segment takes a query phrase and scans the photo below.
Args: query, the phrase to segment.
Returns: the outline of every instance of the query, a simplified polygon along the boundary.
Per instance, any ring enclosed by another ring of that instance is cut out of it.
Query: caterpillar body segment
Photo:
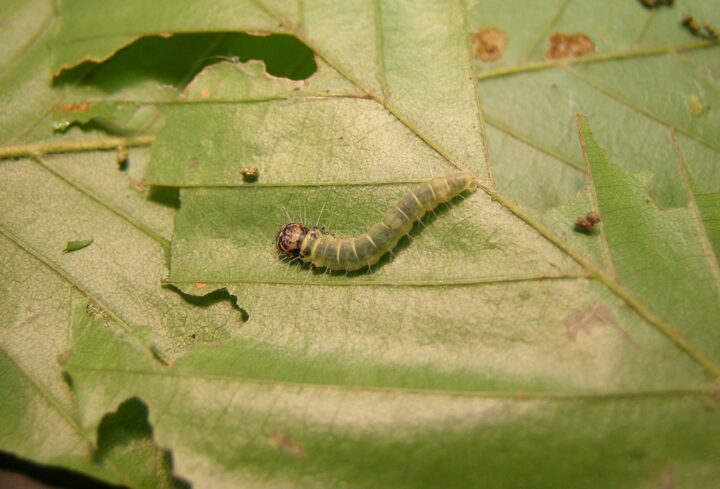
[[[467,190],[476,190],[475,176],[469,172],[459,172],[447,176],[435,178],[414,187],[384,214],[380,222],[372,226],[366,233],[354,238],[337,238],[317,228],[310,228],[300,223],[289,223],[280,230],[276,239],[276,246],[279,252],[293,259],[298,258],[319,268],[353,271],[374,265],[384,255],[395,247],[403,236],[409,233],[415,222],[421,219],[425,214],[441,204],[449,201]]]

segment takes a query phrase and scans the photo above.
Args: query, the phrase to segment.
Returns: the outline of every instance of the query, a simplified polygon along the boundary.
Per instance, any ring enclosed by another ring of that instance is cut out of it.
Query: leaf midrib
[[[631,398],[700,396],[713,395],[714,387],[711,383],[706,387],[639,390],[620,390],[556,391],[525,391],[521,390],[499,391],[487,391],[417,388],[394,386],[378,386],[284,381],[283,380],[191,372],[173,372],[171,367],[154,370],[96,367],[72,363],[72,358],[67,367],[72,370],[108,374],[131,375],[145,377],[157,377],[165,379],[178,379],[186,381],[209,381],[228,382],[249,385],[263,385],[297,387],[313,389],[334,390],[346,392],[371,392],[428,396],[455,397],[467,397],[485,399],[502,399],[520,401],[558,401],[605,400]]]
[[[582,273],[575,274],[571,273],[552,275],[543,274],[524,276],[501,276],[480,278],[429,280],[384,280],[344,281],[316,280],[312,282],[287,280],[264,280],[240,279],[229,281],[181,280],[176,280],[171,277],[164,283],[175,285],[181,284],[186,285],[193,285],[199,282],[218,288],[223,288],[229,285],[296,285],[304,287],[320,286],[327,287],[337,286],[342,287],[372,286],[383,287],[406,287],[410,288],[429,287],[457,287],[478,286],[494,284],[543,281],[550,280],[572,280],[593,278],[589,275]]]

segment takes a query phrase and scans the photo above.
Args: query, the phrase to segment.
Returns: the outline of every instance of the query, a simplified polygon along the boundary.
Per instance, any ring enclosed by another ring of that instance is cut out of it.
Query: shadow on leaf
[[[172,458],[169,452],[158,447],[153,438],[153,430],[148,420],[148,408],[139,398],[131,398],[120,404],[117,410],[104,416],[98,428],[98,435],[96,461],[100,463],[107,461],[118,467],[124,468],[133,487],[160,487],[189,489],[191,485],[172,476]]]

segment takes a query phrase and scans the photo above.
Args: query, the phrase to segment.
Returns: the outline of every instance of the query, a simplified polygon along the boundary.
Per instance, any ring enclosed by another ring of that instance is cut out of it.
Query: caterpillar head
[[[288,223],[280,229],[276,237],[276,247],[278,252],[292,259],[299,257],[302,244],[309,230],[306,226],[301,223]]]

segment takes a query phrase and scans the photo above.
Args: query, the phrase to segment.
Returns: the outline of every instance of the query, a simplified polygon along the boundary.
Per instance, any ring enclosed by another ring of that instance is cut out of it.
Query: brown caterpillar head
[[[299,257],[302,244],[305,237],[309,230],[306,226],[301,223],[288,223],[280,229],[276,237],[276,247],[279,252],[291,258]]]

